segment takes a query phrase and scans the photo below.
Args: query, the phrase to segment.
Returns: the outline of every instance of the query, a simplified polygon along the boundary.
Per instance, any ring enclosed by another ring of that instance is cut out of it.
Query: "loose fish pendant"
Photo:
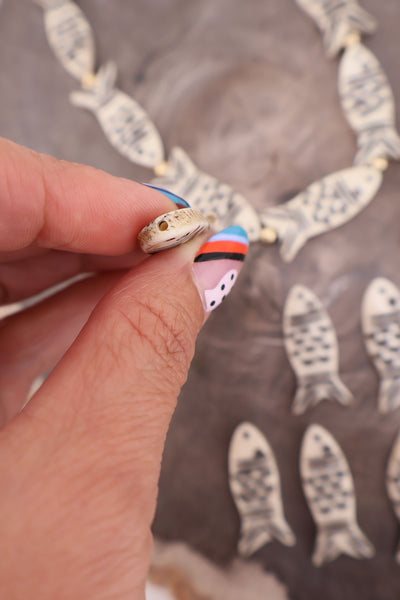
[[[33,0],[45,10],[44,19],[46,33],[49,44],[64,68],[74,77],[80,80],[93,73],[95,65],[95,48],[92,30],[85,16],[79,7],[73,2],[69,0]]]
[[[238,545],[238,551],[241,556],[248,557],[265,544],[275,538],[284,545],[291,546],[295,544],[296,539],[284,516],[282,504],[279,473],[274,454],[265,437],[255,426],[247,422],[243,422],[235,430],[232,437],[229,450],[229,478],[232,495],[241,519],[241,536]]]
[[[216,230],[223,229],[229,226],[238,225],[245,229],[251,242],[260,239],[260,224],[258,215],[252,207],[242,195],[236,192],[228,185],[220,182],[215,178],[199,170],[189,158],[182,148],[176,147],[172,149],[165,174],[155,179],[150,183],[165,188],[186,199],[192,207],[200,211],[207,217],[213,219],[213,224]]]
[[[153,167],[163,162],[164,154],[162,142],[158,132],[145,111],[137,102],[127,95],[114,87],[116,78],[116,65],[110,61],[100,69],[94,80],[92,88],[88,91],[75,91],[70,96],[71,102],[76,106],[85,108],[93,112],[97,118],[107,138],[116,150],[133,162],[143,166]]]
[[[390,280],[383,278],[375,278],[369,285],[364,295],[362,305],[362,325],[366,349],[375,366],[381,378],[378,399],[378,407],[380,412],[385,413],[400,407],[400,291]]]
[[[333,57],[337,55],[342,48],[346,45],[346,41],[349,35],[355,33],[373,33],[377,26],[375,19],[354,0],[296,0],[297,4],[313,19],[322,33],[326,52],[329,57]]]
[[[371,558],[375,552],[374,547],[361,530],[357,522],[354,484],[350,469],[344,454],[340,447],[330,433],[320,425],[312,424],[307,429],[304,435],[301,449],[300,468],[303,488],[306,499],[317,528],[317,536],[314,552],[312,559],[314,565],[318,567],[337,558],[341,554],[346,554],[355,558]]]
[[[395,121],[395,107],[393,93],[388,80],[378,60],[373,53],[364,46],[359,43],[349,46],[344,52],[340,62],[338,83],[341,103],[347,120],[357,135],[358,152],[355,158],[355,164],[370,164],[377,158],[387,158],[400,159],[400,138],[396,130]]]
[[[210,225],[207,219],[198,211],[191,208],[182,208],[162,215],[158,217],[148,225],[143,228],[138,235],[138,239],[141,249],[146,253],[152,254],[158,252],[175,247],[192,239],[196,236],[210,229]]]
[[[335,172],[312,184],[291,200],[282,205],[275,206],[264,211],[260,215],[260,220],[263,228],[270,228],[276,231],[281,245],[280,251],[282,259],[287,262],[292,261],[300,249],[309,239],[338,227],[352,219],[370,202],[377,192],[382,182],[382,172],[375,168],[367,166],[358,166]]]
[[[290,290],[284,308],[283,322],[284,342],[289,361],[296,375],[298,385],[292,407],[293,414],[301,414],[324,399],[332,399],[343,405],[347,405],[354,399],[351,393],[340,380],[338,373],[338,345],[336,335],[330,317],[315,294],[309,289],[301,285],[295,285]]]
[[[386,484],[388,495],[392,503],[396,516],[400,522],[400,430],[395,441],[389,458],[386,475]],[[395,556],[397,564],[400,564],[400,545],[399,543]]]

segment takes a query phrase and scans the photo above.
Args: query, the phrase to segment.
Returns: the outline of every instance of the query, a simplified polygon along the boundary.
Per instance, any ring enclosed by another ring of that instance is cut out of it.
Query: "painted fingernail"
[[[212,236],[200,249],[196,255],[193,266],[193,272],[194,280],[200,293],[205,311],[209,312],[217,308],[230,292],[237,278],[248,250],[249,242],[246,231],[241,226],[231,226]]]
[[[170,199],[176,204],[178,208],[190,208],[190,204],[185,200],[179,196],[163,188],[146,183],[142,184],[144,185],[151,188],[156,190],[162,193]]]

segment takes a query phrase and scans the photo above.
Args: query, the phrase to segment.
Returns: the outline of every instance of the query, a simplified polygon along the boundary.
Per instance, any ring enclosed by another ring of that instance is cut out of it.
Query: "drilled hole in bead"
[[[164,231],[168,229],[168,223],[165,221],[161,221],[158,226],[158,227],[160,231]]]

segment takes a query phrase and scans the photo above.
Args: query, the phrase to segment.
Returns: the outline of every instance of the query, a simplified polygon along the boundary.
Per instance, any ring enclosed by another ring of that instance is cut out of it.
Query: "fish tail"
[[[293,546],[296,542],[296,538],[292,530],[287,522],[283,516],[280,515],[275,518],[271,519],[271,521],[266,525],[268,530],[272,537],[276,539],[284,545],[289,546]]]
[[[377,22],[367,11],[358,5],[351,5],[342,13],[341,18],[335,19],[333,25],[325,31],[324,38],[324,45],[328,57],[333,58],[345,47],[348,36],[355,31],[362,33],[373,33],[377,27]]]
[[[363,132],[359,136],[357,142],[359,149],[356,155],[354,163],[358,165],[366,164],[367,165],[372,163],[374,159],[382,157],[400,160],[400,136],[394,127],[387,126]]]
[[[378,402],[379,411],[382,413],[386,413],[396,409],[400,406],[400,379],[397,375],[392,377],[386,377],[382,379],[379,389]]]
[[[307,237],[305,233],[305,229],[295,215],[283,207],[275,207],[260,214],[260,220],[262,228],[273,228],[277,233],[279,242],[281,243],[280,252],[282,258],[285,262],[289,262],[293,260],[298,252],[307,241]]]
[[[239,555],[245,558],[251,555],[267,543],[271,541],[272,537],[268,530],[257,525],[249,526],[248,527],[245,521],[242,527],[241,534],[238,544],[238,551]]]
[[[343,383],[340,379],[338,375],[334,374],[324,381],[300,383],[296,391],[292,407],[292,412],[299,415],[303,413],[309,408],[313,407],[322,400],[327,399],[335,400],[343,405],[347,405],[351,403],[353,399],[353,395]]]
[[[75,91],[70,94],[70,101],[75,106],[87,109],[87,110],[96,111],[105,99],[112,91],[114,87],[117,73],[116,69],[116,65],[113,61],[109,61],[101,67],[96,75],[93,86],[88,91]]]
[[[241,536],[238,545],[239,554],[244,557],[248,557],[256,551],[274,538],[286,546],[293,546],[296,542],[296,538],[293,532],[283,516],[284,515],[278,515],[271,518],[256,522],[250,519],[248,520],[244,519],[241,532]]]
[[[371,558],[375,553],[374,547],[356,523],[352,523],[344,522],[342,527],[335,527],[334,529],[324,528],[318,532],[312,559],[313,564],[318,567],[325,563],[330,562],[336,558],[341,554],[345,554],[358,559],[367,558]]]

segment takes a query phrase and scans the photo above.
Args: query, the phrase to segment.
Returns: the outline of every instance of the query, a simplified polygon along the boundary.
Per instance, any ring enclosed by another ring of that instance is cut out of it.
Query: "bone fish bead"
[[[380,412],[385,413],[400,407],[400,290],[388,279],[379,277],[371,281],[364,294],[362,305],[362,327],[366,349],[380,376],[380,384],[378,398],[378,407]]]
[[[399,431],[395,440],[388,462],[386,474],[386,486],[388,495],[393,505],[394,511],[400,523],[400,431]],[[400,544],[399,542],[395,557],[398,564],[400,564]]]
[[[45,10],[44,19],[46,33],[49,44],[58,59],[65,69],[74,77],[80,80],[93,73],[95,62],[95,50],[92,30],[84,14],[76,4],[69,0],[34,0]]]
[[[351,127],[357,135],[357,142],[358,150],[355,160],[355,164],[370,164],[377,158],[387,158],[400,159],[400,138],[396,130],[395,119],[395,106],[393,93],[388,80],[378,60],[372,52],[361,44],[355,44],[348,47],[343,54],[340,64],[338,85],[341,103],[347,120]]]
[[[246,231],[250,241],[257,241],[260,237],[260,222],[257,213],[242,195],[232,189],[229,185],[219,182],[216,178],[205,173],[198,169],[181,148],[176,147],[171,150],[166,172],[163,176],[153,179],[152,184],[166,188],[178,195],[184,197],[192,207],[196,208],[213,221],[213,226],[217,230],[236,225],[240,226]]]
[[[261,432],[251,423],[243,422],[235,430],[232,437],[229,450],[229,480],[232,495],[241,519],[241,531],[238,551],[241,556],[248,557],[265,544],[275,538],[283,544],[292,547],[296,541],[295,537],[284,516],[282,503],[279,473],[274,454],[268,442]]]
[[[377,25],[375,19],[354,0],[296,0],[297,4],[313,19],[323,35],[323,39],[326,52],[329,57],[335,57],[341,49],[345,47],[349,36],[355,32],[368,34],[374,32]]]
[[[88,91],[75,91],[70,96],[71,103],[76,106],[84,108],[94,113],[111,145],[121,154],[136,164],[148,167],[153,167],[161,163],[164,157],[164,149],[159,133],[142,107],[132,98],[114,87],[116,76],[116,68],[114,63],[110,62],[101,68],[95,78],[92,88]]]
[[[366,207],[375,195],[382,182],[382,172],[372,167],[366,166],[358,166],[333,173],[312,184],[292,199],[284,204],[269,208],[260,214],[262,228],[271,228],[277,232],[278,240],[281,244],[280,253],[283,260],[289,262],[294,259],[298,252],[309,239],[338,227],[344,224],[353,218]]]
[[[198,211],[191,208],[183,208],[161,215],[142,229],[138,236],[138,241],[142,250],[146,253],[152,254],[164,250],[175,247],[188,241],[209,229],[210,225],[206,218]]]
[[[341,381],[338,375],[338,343],[331,319],[318,298],[310,289],[301,285],[295,285],[290,289],[284,308],[283,321],[284,343],[288,358],[297,378],[297,388],[291,410],[296,414],[304,413],[308,408],[313,407],[323,399],[335,400],[343,405],[347,405],[353,400],[353,396]]]
[[[307,429],[304,435],[301,449],[300,462],[300,468],[303,488],[306,499],[317,528],[317,536],[312,561],[315,566],[320,566],[335,559],[341,554],[346,554],[355,558],[371,558],[374,554],[374,547],[361,530],[357,522],[354,484],[350,469],[344,454],[337,442],[329,432],[320,425],[312,424]]]

